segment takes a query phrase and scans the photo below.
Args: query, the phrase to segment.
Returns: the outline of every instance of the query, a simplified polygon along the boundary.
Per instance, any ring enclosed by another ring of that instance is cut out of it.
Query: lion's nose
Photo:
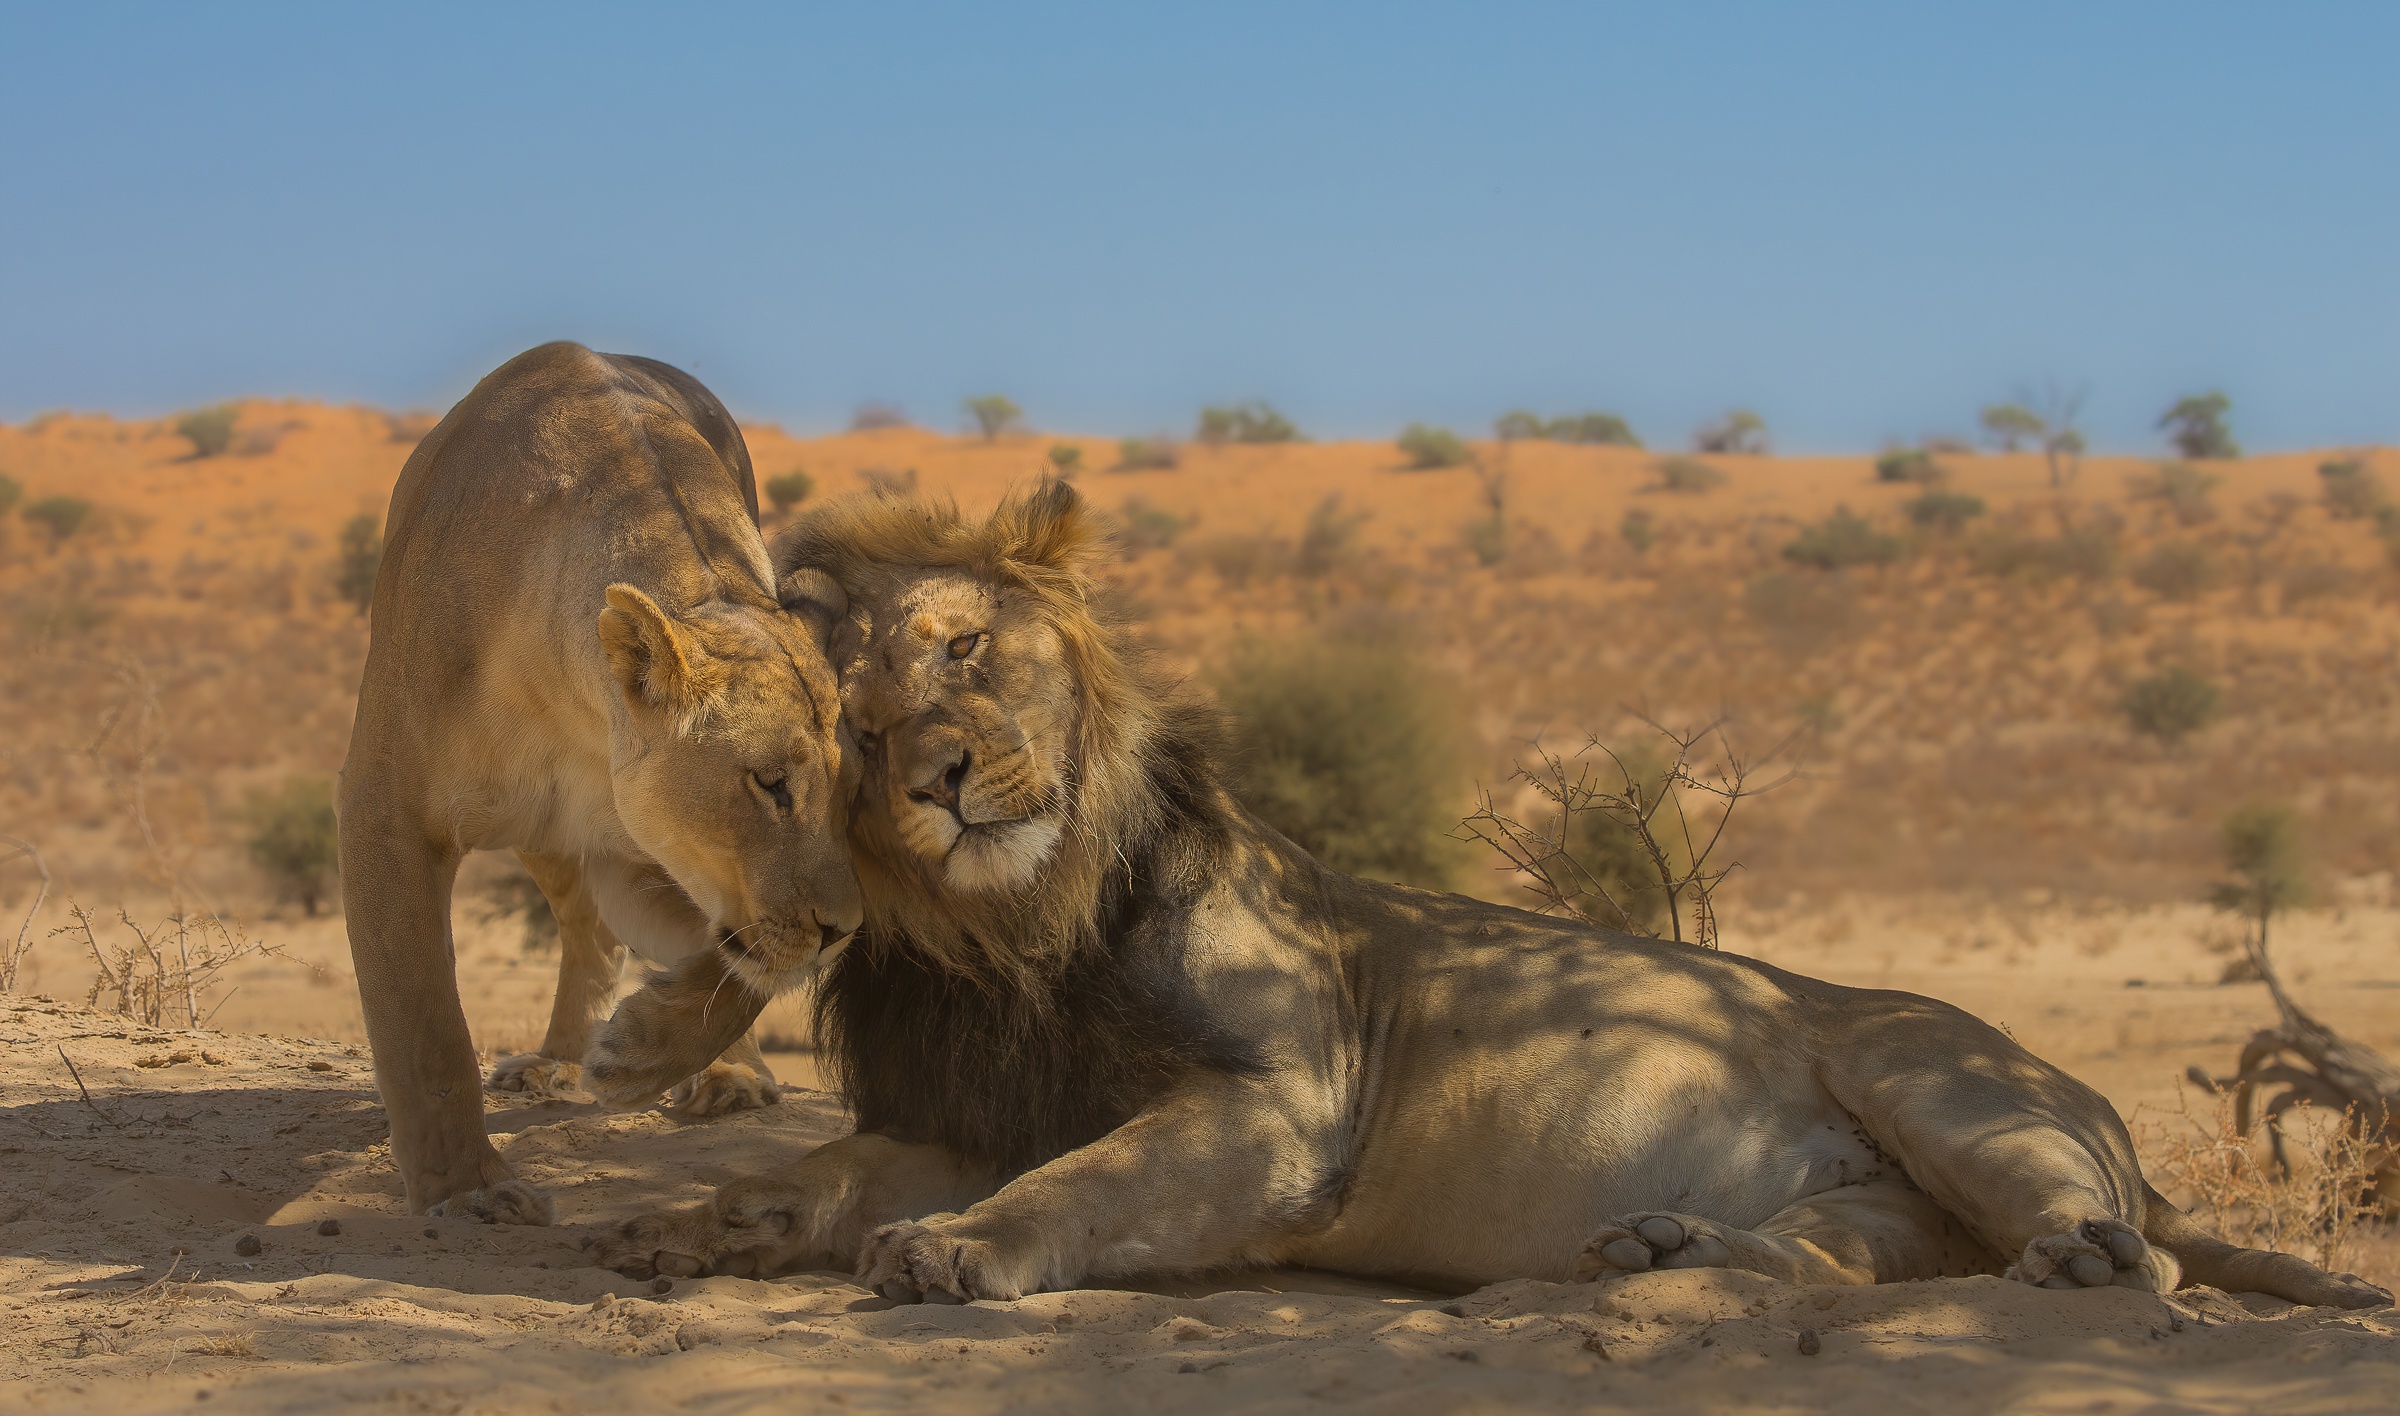
[[[934,803],[955,814],[960,808],[959,796],[969,765],[969,754],[962,753],[927,783],[908,789],[909,798]]]

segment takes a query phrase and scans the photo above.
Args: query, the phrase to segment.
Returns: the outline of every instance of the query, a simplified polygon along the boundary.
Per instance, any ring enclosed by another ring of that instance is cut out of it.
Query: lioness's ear
[[[778,597],[783,609],[809,623],[821,645],[829,642],[835,627],[848,612],[847,592],[829,573],[815,567],[801,566],[787,574],[778,587]]]
[[[704,653],[641,589],[619,582],[606,588],[606,606],[598,616],[598,631],[611,667],[629,701],[664,710],[681,711],[707,695],[709,687],[699,665]]]

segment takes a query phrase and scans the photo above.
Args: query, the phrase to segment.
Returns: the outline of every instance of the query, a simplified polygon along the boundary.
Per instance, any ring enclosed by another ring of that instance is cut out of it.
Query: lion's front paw
[[[493,1065],[484,1085],[493,1092],[556,1094],[575,1089],[580,1079],[580,1065],[537,1054],[522,1054],[504,1058]]]
[[[800,1268],[826,1266],[831,1258],[799,1220],[808,1198],[775,1181],[745,1180],[722,1186],[710,1201],[694,1206],[653,1211],[599,1231],[583,1241],[583,1251],[593,1264],[637,1278],[727,1275],[763,1279]]]
[[[670,1104],[695,1117],[707,1117],[779,1104],[780,1090],[771,1076],[746,1065],[719,1061],[675,1086],[669,1094]]]
[[[470,1218],[489,1224],[548,1226],[555,1221],[555,1201],[549,1193],[522,1180],[512,1179],[456,1195],[429,1207],[427,1216]]]
[[[2061,1290],[2116,1286],[2152,1292],[2171,1291],[2178,1276],[2132,1225],[2113,1218],[2095,1218],[2083,1220],[2070,1231],[2031,1240],[2018,1262],[2007,1270],[2008,1278],[2045,1288]]]
[[[1638,1272],[1656,1268],[1722,1267],[1733,1263],[1733,1251],[1710,1221],[1686,1215],[1655,1213],[1621,1217],[1596,1233],[1578,1260],[1574,1276],[1584,1282],[1618,1272]]]
[[[887,1298],[901,1302],[961,1303],[981,1299],[1014,1300],[1039,1287],[1038,1272],[1028,1256],[1010,1254],[1008,1245],[965,1232],[967,1223],[956,1216],[938,1215],[921,1222],[902,1222],[883,1226],[869,1237],[859,1264],[859,1282]]]

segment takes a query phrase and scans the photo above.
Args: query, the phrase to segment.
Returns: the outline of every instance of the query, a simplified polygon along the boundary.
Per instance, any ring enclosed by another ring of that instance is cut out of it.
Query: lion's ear
[[[713,685],[705,651],[677,626],[649,596],[633,585],[618,582],[606,588],[606,606],[598,616],[598,632],[612,669],[629,702],[679,714],[707,696]]]
[[[784,610],[798,617],[810,626],[821,646],[829,643],[835,628],[848,612],[848,594],[827,571],[803,565],[790,571],[778,585],[778,598]]]
[[[1087,575],[1109,555],[1108,529],[1079,492],[1064,480],[1050,479],[1021,499],[1013,498],[994,511],[993,522],[1002,532],[1003,553],[1021,564],[1076,576]]]

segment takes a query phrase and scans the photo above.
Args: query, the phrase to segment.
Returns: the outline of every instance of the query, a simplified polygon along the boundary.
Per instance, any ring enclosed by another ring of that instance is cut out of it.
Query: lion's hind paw
[[[1594,1234],[1579,1258],[1574,1272],[1578,1280],[1587,1281],[1614,1273],[1642,1272],[1653,1268],[1694,1268],[1730,1266],[1734,1252],[1709,1221],[1683,1215],[1656,1213],[1621,1217]]]
[[[555,1222],[555,1200],[548,1192],[522,1180],[511,1179],[497,1184],[455,1195],[430,1207],[426,1212],[429,1217],[472,1218],[488,1224],[548,1226]]]
[[[2037,1238],[2029,1243],[2018,1262],[2007,1270],[2007,1277],[2039,1287],[2061,1290],[2115,1286],[2150,1292],[2169,1292],[2177,1275],[2167,1267],[2169,1262],[2129,1223],[2111,1218],[2086,1219],[2067,1232]]]

